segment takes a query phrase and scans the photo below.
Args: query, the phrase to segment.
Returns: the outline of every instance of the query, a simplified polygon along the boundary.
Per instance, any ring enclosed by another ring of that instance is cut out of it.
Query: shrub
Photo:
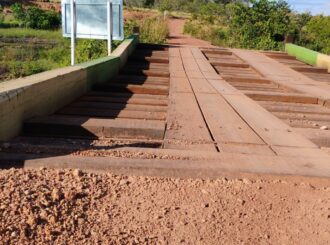
[[[22,68],[23,72],[22,76],[27,76],[45,71],[52,69],[52,67],[48,60],[40,59],[38,60],[32,61],[23,63],[23,67]]]
[[[22,5],[15,3],[11,8],[15,17],[17,21],[19,21],[20,25],[24,26],[28,28],[39,29],[56,29],[60,27],[61,22],[60,15],[53,10],[47,11],[41,9],[37,7],[30,7],[26,9],[23,8]]]
[[[5,17],[4,15],[2,6],[0,4],[0,25],[3,24]]]
[[[310,20],[303,29],[300,44],[301,44],[316,51],[322,52],[323,53],[330,54],[330,16],[325,16],[319,15],[321,16],[316,16],[310,19]]]
[[[168,11],[172,10],[172,6],[170,0],[164,0],[160,2],[159,7],[158,7],[160,11]]]
[[[107,56],[107,45],[106,41],[100,40],[89,40],[85,39],[87,40],[79,40],[77,44],[76,54],[77,56],[77,62],[80,63],[93,59],[95,59],[103,56]]]
[[[150,18],[145,20],[140,23],[139,22],[140,28],[140,38],[141,42],[161,44],[166,42],[166,39],[168,35],[168,29],[167,22],[161,17],[157,17],[155,18]]]
[[[290,19],[290,9],[287,3],[283,1],[251,0],[252,6],[250,6],[243,4],[236,4],[232,9],[230,25],[231,35],[236,38],[239,45],[244,48],[274,49],[279,49],[281,43],[277,41],[279,35],[284,37],[284,35],[288,32]]]
[[[138,26],[140,29],[140,41],[146,43],[152,43],[161,44],[166,42],[166,39],[168,35],[168,28],[166,20],[165,21],[163,17],[159,16],[159,17],[148,18],[141,21],[134,20],[130,20],[125,22],[125,36],[128,36],[132,34],[133,27]]]
[[[198,20],[192,20],[194,21],[189,21],[185,23],[184,29],[184,33],[186,33],[198,38],[206,40],[210,42],[214,45],[223,46],[229,46],[229,44],[228,29],[225,27],[217,25],[206,25],[202,22],[196,21]]]
[[[25,19],[25,15],[26,15],[25,11],[22,5],[23,4],[16,3],[11,6],[11,9],[13,13],[14,18],[19,22],[19,24],[23,25]]]

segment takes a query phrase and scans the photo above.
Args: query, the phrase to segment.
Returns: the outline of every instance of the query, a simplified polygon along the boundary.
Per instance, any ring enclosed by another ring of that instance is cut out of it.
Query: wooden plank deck
[[[207,176],[219,175],[223,171],[280,174],[297,174],[330,177],[330,155],[320,148],[330,146],[330,135],[328,131],[323,134],[311,124],[302,125],[304,120],[315,121],[314,125],[330,122],[330,111],[322,107],[321,103],[330,97],[328,87],[319,81],[314,81],[309,78],[262,54],[255,55],[255,52],[224,49],[202,49],[186,46],[170,46],[163,50],[153,50],[137,51],[125,69],[109,84],[86,94],[78,100],[48,117],[28,120],[24,126],[26,136],[45,137],[49,135],[56,137],[88,138],[114,141],[116,146],[107,150],[148,153],[146,159],[109,159],[63,157],[56,158],[52,156],[42,160],[24,155],[12,155],[13,158],[22,159],[26,157],[26,166],[39,166],[50,160],[55,166],[61,166],[58,160],[71,161],[73,166],[81,164],[87,168],[94,163],[101,169],[120,169],[127,168],[142,171],[176,173],[180,176],[202,175]],[[158,142],[150,149],[135,147],[134,139],[147,147],[150,142]]]

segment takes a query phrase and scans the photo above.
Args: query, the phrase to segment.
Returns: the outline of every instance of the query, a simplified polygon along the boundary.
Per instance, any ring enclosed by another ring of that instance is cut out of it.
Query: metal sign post
[[[71,34],[71,65],[74,66],[75,64],[75,47],[76,29],[76,9],[75,0],[71,0]]]
[[[123,0],[61,0],[62,14],[62,24],[63,36],[66,37],[71,38],[71,64],[75,65],[75,54],[76,38],[89,39],[107,40],[108,55],[112,54],[112,40],[124,40],[123,17]]]
[[[108,56],[110,56],[112,52],[112,4],[111,0],[108,0],[107,5],[107,28],[108,36],[107,34],[108,50]]]

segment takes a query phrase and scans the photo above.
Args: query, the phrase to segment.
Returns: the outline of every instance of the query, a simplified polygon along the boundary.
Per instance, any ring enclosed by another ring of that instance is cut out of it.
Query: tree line
[[[330,54],[330,16],[326,16],[320,15],[314,16],[309,13],[298,13],[293,10],[286,1],[281,0],[277,1],[271,0],[251,0],[247,3],[237,2],[232,2],[224,4],[212,2],[204,4],[192,12],[193,20],[187,23],[186,30],[189,33],[205,37],[216,44],[220,45],[244,48],[271,50],[279,50],[283,49],[283,41],[287,38],[291,39],[294,43],[323,53]]]

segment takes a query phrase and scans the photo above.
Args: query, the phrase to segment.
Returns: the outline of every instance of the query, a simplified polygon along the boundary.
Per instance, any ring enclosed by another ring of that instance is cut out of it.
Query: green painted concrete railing
[[[111,56],[98,59],[74,66],[57,69],[18,79],[13,80],[0,83],[0,140],[7,140],[17,136],[20,132],[24,121],[39,116],[44,116],[52,114],[62,107],[70,103],[84,94],[91,89],[94,84],[106,83],[117,74],[119,70],[126,62],[129,56],[134,50],[139,40],[138,36],[134,35],[129,38],[124,40],[116,49]]]
[[[292,44],[286,44],[285,49],[288,54],[294,56],[299,60],[311,65],[322,68],[326,68],[330,73],[330,57],[312,50]]]
[[[137,35],[133,35],[122,42],[114,51],[111,56],[101,58],[80,64],[75,66],[86,70],[87,74],[86,79],[86,83],[89,90],[93,84],[98,84],[108,82],[111,78],[117,74],[119,70],[127,61],[128,57],[134,50],[139,40]]]

